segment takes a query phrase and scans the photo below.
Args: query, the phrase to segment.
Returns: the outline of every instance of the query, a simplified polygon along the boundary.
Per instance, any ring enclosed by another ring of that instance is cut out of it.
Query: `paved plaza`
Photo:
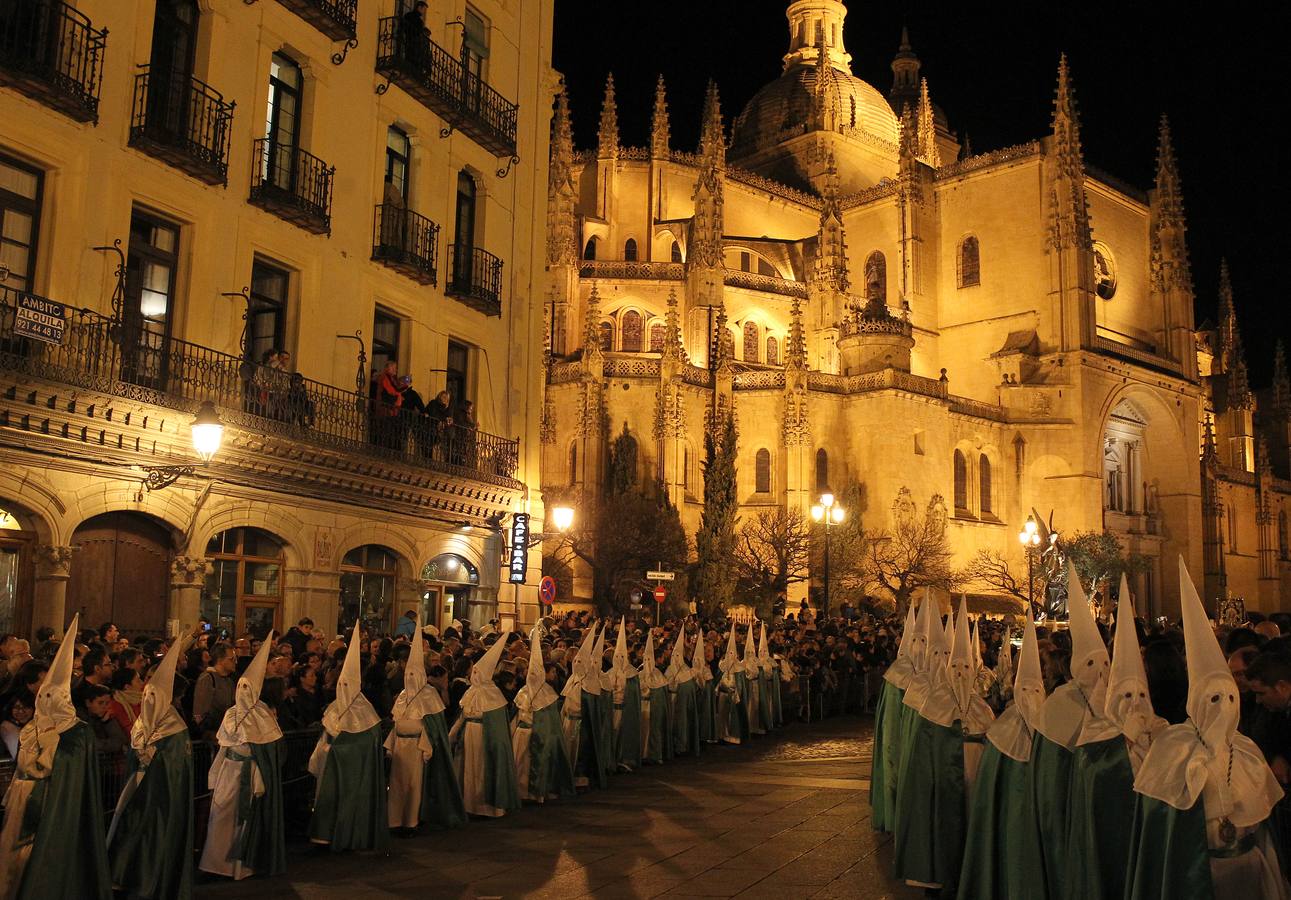
[[[588,793],[575,802],[531,806],[497,821],[472,821],[467,828],[394,841],[389,854],[328,854],[300,846],[292,848],[287,877],[201,884],[196,895],[204,900],[223,898],[533,898],[763,897],[790,900],[794,898],[913,898],[920,893],[896,884],[891,875],[891,840],[870,830],[868,800],[871,720],[843,717],[812,725],[796,725],[746,746],[707,748],[701,760],[684,759],[616,777],[608,790]]]

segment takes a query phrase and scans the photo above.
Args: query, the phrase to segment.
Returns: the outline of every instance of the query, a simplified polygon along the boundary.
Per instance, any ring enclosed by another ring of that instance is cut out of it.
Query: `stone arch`
[[[238,527],[255,527],[267,532],[282,542],[286,563],[289,568],[306,567],[306,557],[303,548],[306,544],[305,532],[307,527],[303,521],[277,504],[235,501],[219,504],[202,518],[199,526],[194,529],[189,545],[190,552],[196,555],[202,553],[212,538],[223,531]]]
[[[73,530],[67,527],[67,509],[52,485],[29,470],[21,479],[11,470],[0,471],[0,505],[16,516],[25,530],[31,530],[42,543],[63,545]]]
[[[143,491],[137,482],[109,482],[106,490],[96,481],[77,491],[66,522],[66,535],[68,539],[82,523],[95,516],[111,512],[138,512],[158,520],[171,530],[173,539],[187,534],[193,513],[193,507],[188,492],[171,488],[159,491]]]
[[[336,541],[336,550],[333,560],[333,569],[338,571],[343,557],[355,549],[367,545],[378,545],[387,548],[395,553],[398,563],[397,575],[402,578],[416,578],[419,571],[418,564],[419,552],[416,542],[412,540],[402,531],[388,523],[366,521],[347,527]]]

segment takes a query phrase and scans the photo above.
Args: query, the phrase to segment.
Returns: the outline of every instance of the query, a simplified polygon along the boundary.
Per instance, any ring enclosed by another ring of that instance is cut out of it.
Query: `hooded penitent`
[[[470,685],[460,701],[462,719],[468,720],[481,717],[486,712],[506,707],[507,700],[493,679],[497,665],[506,647],[508,631],[500,631],[494,642],[472,667],[470,677]]]
[[[940,634],[940,627],[934,624],[936,617],[933,600],[929,590],[925,589],[916,620],[915,635],[912,639],[909,652],[913,665],[913,670],[908,680],[903,698],[903,704],[917,711],[925,702],[930,687],[933,649],[938,642],[932,639]]]
[[[665,674],[656,668],[653,629],[647,631],[647,638],[643,653],[642,682],[643,690],[650,690],[667,687],[668,680]]]
[[[691,668],[696,682],[702,686],[713,680],[713,676],[705,658],[704,631],[702,625],[697,630],[696,642],[692,651],[691,660]]]
[[[1125,736],[1131,764],[1136,772],[1151,745],[1153,736],[1168,724],[1154,713],[1150,698],[1146,673],[1139,644],[1132,601],[1126,577],[1122,575],[1117,611],[1113,652],[1106,693],[1105,716]]]
[[[452,740],[464,807],[469,814],[500,816],[520,806],[513,752],[505,712],[507,700],[493,680],[494,673],[507,644],[508,629],[502,628],[487,651],[473,665],[470,676],[470,685],[460,700],[461,713],[450,734]]]
[[[724,677],[728,675],[733,677],[739,666],[739,660],[734,626],[732,622],[729,633],[727,645],[723,657],[719,662],[719,669]]]
[[[409,655],[404,667],[404,686],[393,705],[391,718],[395,721],[415,721],[419,727],[423,716],[442,712],[445,708],[438,690],[428,683],[425,666],[423,633],[418,613],[417,626],[409,645]]]
[[[896,658],[884,674],[884,679],[899,689],[904,690],[915,673],[916,664],[914,656],[915,636],[917,626],[916,607],[913,602],[908,605]],[[920,641],[921,651],[924,644]]]
[[[518,712],[537,712],[556,702],[558,698],[554,690],[547,682],[541,644],[538,635],[538,629],[536,625],[530,636],[530,653],[524,685],[516,695],[515,701]]]
[[[685,647],[685,634],[684,627],[680,627],[674,641],[666,674],[671,688],[675,690],[680,685],[693,679],[694,673],[691,667],[686,664],[684,655]]]
[[[1237,730],[1240,708],[1237,687],[1182,558],[1179,562],[1182,612],[1188,677],[1187,722],[1165,728],[1153,742],[1137,774],[1134,787],[1137,792],[1180,810],[1189,810],[1199,798],[1204,799],[1206,820],[1221,822],[1221,840],[1225,822],[1236,828],[1252,827],[1264,821],[1283,794],[1256,744]]]
[[[754,636],[754,628],[751,622],[747,629],[742,658],[745,674],[751,677],[757,677],[760,669]]]
[[[516,715],[513,721],[511,738],[518,790],[521,798],[544,802],[548,797],[573,795],[575,788],[572,769],[566,749],[558,710],[554,705],[559,697],[546,681],[544,659],[539,635],[543,627],[538,623],[530,633],[530,652],[525,683],[515,697]]]
[[[217,734],[217,739],[221,747],[233,747],[244,744],[265,744],[280,740],[282,732],[272,712],[259,701],[267,666],[269,652],[272,646],[273,633],[269,632],[256,655],[238,680],[235,690],[235,702],[233,707],[226,712]]]
[[[186,641],[178,636],[173,642],[144,689],[139,714],[131,729],[131,745],[141,761],[146,762],[151,759],[157,743],[169,736],[187,730],[187,726],[173,704],[174,683],[178,660]]]
[[[359,733],[378,725],[380,720],[376,712],[362,692],[360,664],[360,623],[356,620],[337,682],[335,700],[327,707],[322,718],[322,723],[326,731],[333,736],[343,733]]]
[[[926,718],[939,725],[950,727],[956,720],[960,721],[966,734],[983,734],[994,720],[993,713],[977,691],[975,674],[973,670],[973,655],[969,642],[969,631],[965,601],[961,600],[960,610],[954,628],[953,644],[942,679],[935,685],[920,712]]]
[[[611,683],[616,696],[616,702],[621,702],[621,694],[630,678],[635,677],[637,673],[636,669],[630,665],[626,636],[626,619],[622,616],[618,630],[615,647],[612,659],[611,678]]]
[[[765,621],[760,623],[760,634],[757,658],[763,675],[770,675],[774,668],[774,661],[769,646]]]
[[[1086,708],[1076,742],[1080,745],[1111,739],[1119,733],[1119,729],[1103,715],[1106,702],[1107,679],[1110,669],[1110,656],[1079,583],[1074,566],[1070,567],[1069,582],[1072,586],[1068,605],[1072,652],[1071,667],[1073,680],[1079,689]]]
[[[571,701],[575,704],[573,712],[578,713],[578,705],[581,701],[581,694],[592,646],[595,642],[596,625],[593,624],[590,631],[586,634],[575,655],[571,667],[570,674],[562,690],[567,708]],[[599,691],[599,684],[595,689]]]
[[[1013,684],[1013,702],[987,731],[987,739],[1003,754],[1019,762],[1029,762],[1033,740],[1033,734],[1045,700],[1045,691],[1032,610],[1028,604],[1016,675]],[[1008,654],[1008,647],[1001,647],[1001,654]]]
[[[1051,743],[1068,751],[1073,750],[1091,709],[1101,709],[1106,672],[1110,665],[1110,659],[1092,622],[1083,588],[1074,566],[1069,564],[1068,585],[1068,606],[1072,643],[1072,680],[1055,688],[1045,701],[1041,716],[1033,727]],[[1098,707],[1090,707],[1095,691],[1100,695]]]
[[[598,678],[598,683],[601,691],[606,692],[612,690],[612,672],[606,669],[604,660],[605,640],[610,623],[608,619],[601,629],[594,644],[585,678],[590,679],[594,672]]]
[[[36,697],[35,715],[20,733],[18,767],[29,777],[36,779],[47,777],[52,771],[53,759],[60,735],[79,721],[71,697],[71,681],[74,665],[76,636],[79,623],[79,613],[73,618]]]

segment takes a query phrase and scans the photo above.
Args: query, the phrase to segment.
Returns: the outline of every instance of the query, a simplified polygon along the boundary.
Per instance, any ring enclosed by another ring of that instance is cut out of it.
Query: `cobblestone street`
[[[457,898],[646,898],[650,897],[913,898],[919,893],[895,884],[891,876],[890,839],[872,832],[869,822],[870,721],[842,717],[811,725],[796,725],[746,746],[706,748],[704,756],[616,777],[608,790],[586,794],[576,802],[531,806],[498,821],[472,821],[467,828],[395,841],[389,854],[330,855],[298,845],[290,855],[288,877],[201,884],[199,898]]]

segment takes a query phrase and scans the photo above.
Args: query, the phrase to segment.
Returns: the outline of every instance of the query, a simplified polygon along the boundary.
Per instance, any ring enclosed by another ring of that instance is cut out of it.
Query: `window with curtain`
[[[260,364],[268,351],[285,349],[286,331],[286,318],[290,275],[288,271],[257,257],[253,262],[249,295],[250,299],[249,320],[247,324],[247,353],[249,361]]]
[[[3,285],[18,290],[30,290],[35,258],[43,182],[43,173],[39,170],[0,155],[0,264],[8,273]]]
[[[960,275],[959,288],[980,285],[980,255],[978,239],[973,235],[965,237],[960,247],[959,271]]]
[[[746,322],[743,327],[743,360],[746,362],[757,362],[759,359],[759,331],[757,325],[752,322]]]
[[[954,503],[957,512],[968,512],[968,475],[966,458],[960,450],[955,449],[953,459]]]
[[[758,450],[755,456],[755,493],[771,493],[771,456],[768,449],[763,448]]]
[[[992,487],[992,470],[989,458],[984,453],[979,459],[979,477],[980,511],[983,515],[993,514]]]
[[[388,185],[386,200],[397,198],[406,204],[409,193],[410,143],[407,134],[394,125],[388,127],[384,182]]]
[[[625,352],[638,352],[642,350],[644,324],[642,315],[637,310],[627,310],[621,318],[621,349]]]

